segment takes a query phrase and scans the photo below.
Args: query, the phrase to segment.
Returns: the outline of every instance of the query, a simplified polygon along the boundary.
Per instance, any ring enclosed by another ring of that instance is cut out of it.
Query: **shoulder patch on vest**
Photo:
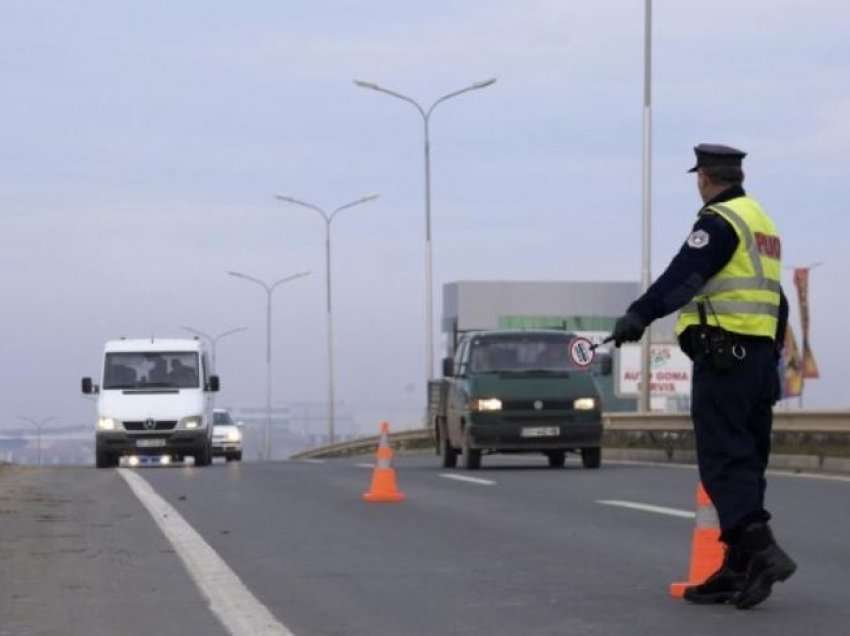
[[[710,241],[710,236],[707,231],[700,229],[691,233],[687,240],[687,245],[694,249],[700,249],[708,245]]]

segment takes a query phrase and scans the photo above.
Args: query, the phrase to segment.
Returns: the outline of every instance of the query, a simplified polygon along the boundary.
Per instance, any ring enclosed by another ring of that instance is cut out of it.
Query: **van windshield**
[[[579,368],[571,359],[569,353],[569,345],[574,336],[566,334],[518,334],[517,335],[477,338],[472,339],[469,361],[470,371],[480,373],[501,371],[506,372],[550,372],[554,373],[574,371]]]
[[[199,388],[200,382],[198,356],[197,352],[128,352],[124,353],[106,353],[103,389],[129,389],[164,388],[168,389]]]

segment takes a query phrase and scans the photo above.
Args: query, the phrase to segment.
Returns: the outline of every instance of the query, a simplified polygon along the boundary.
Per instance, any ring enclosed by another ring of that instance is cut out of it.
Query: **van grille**
[[[132,431],[168,431],[172,430],[176,427],[177,423],[176,421],[156,420],[153,427],[152,427],[144,421],[124,421],[123,424],[125,430]]]
[[[502,410],[507,411],[569,411],[573,409],[572,401],[554,400],[539,400],[541,408],[536,408],[536,400],[504,400]]]

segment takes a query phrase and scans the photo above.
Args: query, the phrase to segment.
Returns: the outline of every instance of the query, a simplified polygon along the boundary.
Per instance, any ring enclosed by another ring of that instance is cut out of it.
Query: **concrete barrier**
[[[850,411],[776,411],[774,417],[772,467],[790,470],[821,470],[833,472],[850,472]],[[670,414],[604,413],[603,418],[604,431],[603,440],[604,456],[613,459],[630,459],[640,461],[665,461],[679,463],[695,463],[694,437],[691,423],[688,414]],[[379,437],[375,436],[305,451],[293,456],[293,459],[342,457],[375,453]],[[434,448],[433,433],[428,429],[416,429],[392,434],[390,438],[394,449],[401,452]]]
[[[774,431],[811,432],[831,432],[850,433],[850,410],[809,410],[787,411],[779,410],[774,412]],[[690,417],[688,413],[603,413],[603,423],[606,429],[616,430],[671,431],[692,429]]]
[[[772,438],[772,465],[790,469],[814,469],[835,470],[844,464],[838,461],[832,461],[827,468],[826,459],[830,457],[834,460],[850,458],[850,411],[777,411],[774,415],[774,428]],[[603,415],[604,427],[603,448],[663,450],[669,461],[692,462],[695,447],[693,431],[689,416],[682,414],[655,414],[614,413]]]

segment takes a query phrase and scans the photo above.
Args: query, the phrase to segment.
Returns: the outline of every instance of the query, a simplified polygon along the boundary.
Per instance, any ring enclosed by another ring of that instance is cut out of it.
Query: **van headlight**
[[[487,398],[483,399],[474,399],[472,406],[474,411],[498,411],[502,409],[502,401],[497,398]]]
[[[116,430],[117,426],[116,422],[113,418],[109,417],[98,417],[97,422],[97,430],[104,431],[112,431]]]
[[[197,429],[203,427],[203,420],[202,416],[198,415],[199,416],[191,416],[180,419],[180,428],[191,430]]]
[[[574,399],[573,406],[574,410],[594,410],[596,407],[596,402],[595,398],[587,397],[582,398]]]
[[[227,441],[232,442],[237,442],[241,440],[241,432],[238,430],[230,430],[227,434]]]

